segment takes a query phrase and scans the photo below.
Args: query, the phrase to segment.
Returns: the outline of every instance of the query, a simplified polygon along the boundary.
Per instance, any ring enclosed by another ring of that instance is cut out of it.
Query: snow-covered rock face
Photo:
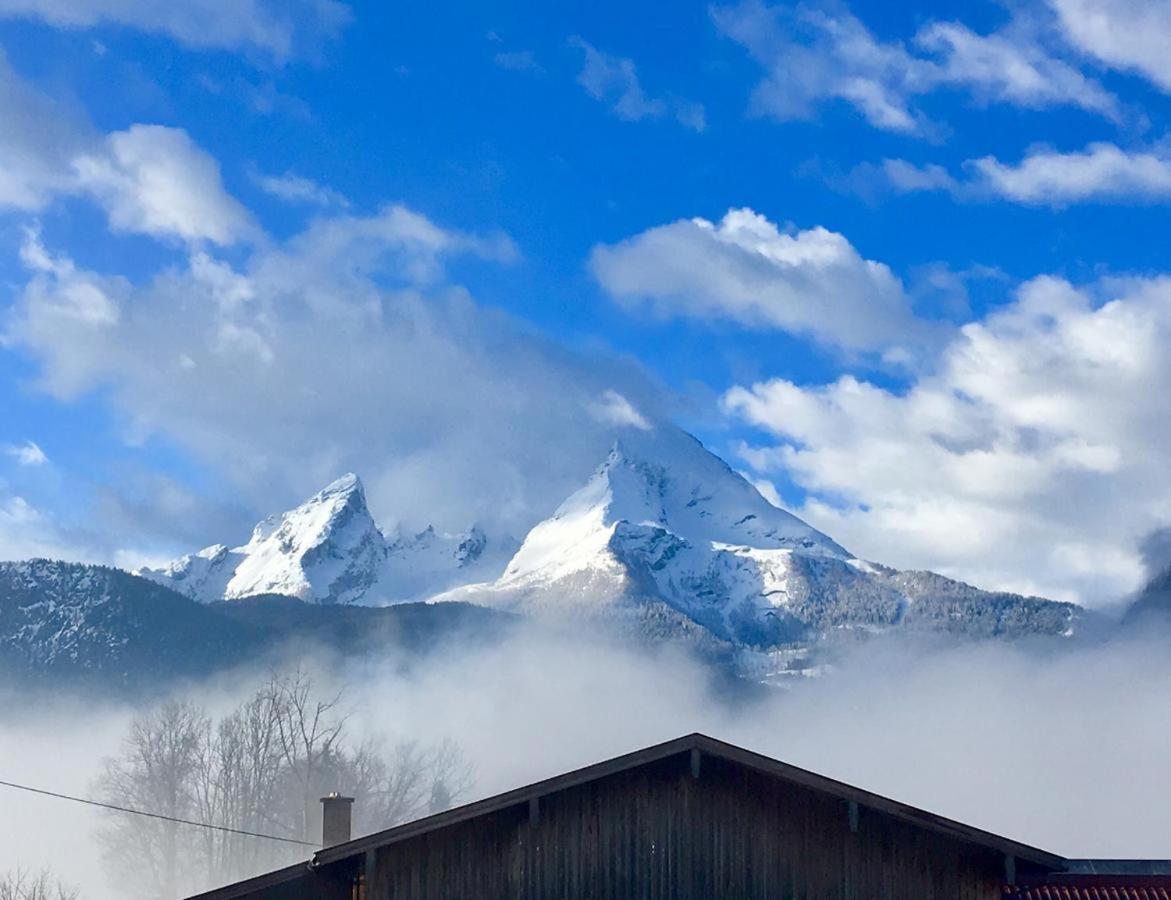
[[[270,516],[256,526],[249,542],[238,551],[242,557],[226,587],[223,596],[230,599],[265,593],[276,593],[318,602],[351,602],[361,598],[377,579],[386,551],[385,540],[368,511],[362,484],[355,474],[347,474],[331,484],[297,508],[278,516]]]
[[[847,560],[851,556],[836,543],[795,516],[770,504],[752,485],[685,432],[660,427],[654,435],[638,434],[617,444],[586,485],[568,498],[551,518],[534,527],[503,575],[502,583],[519,584],[553,580],[586,568],[610,568],[615,554],[648,541],[659,544],[657,553],[674,552],[684,545],[709,548],[720,545],[793,550]],[[674,541],[655,540],[655,535],[672,536]]]
[[[243,556],[237,551],[231,551],[226,545],[216,544],[192,554],[187,554],[173,561],[161,569],[155,570],[145,569],[136,574],[144,575],[168,586],[194,599],[224,596],[228,583],[234,574],[235,567]]]
[[[515,541],[491,542],[481,528],[473,526],[469,531],[456,534],[443,534],[430,527],[414,535],[398,537],[389,543],[387,550],[387,585],[392,585],[399,595],[424,599],[456,585],[496,576],[516,547]]]
[[[1071,627],[1075,608],[1042,600],[987,593],[928,573],[903,573],[856,559],[833,540],[791,514],[770,504],[753,486],[685,432],[661,426],[651,432],[638,432],[618,443],[592,477],[547,519],[534,527],[497,582],[456,590],[447,596],[533,614],[637,618],[642,628],[650,614],[654,630],[694,635],[696,628],[716,642],[761,650],[818,638],[843,629],[870,632],[906,625],[991,636],[1012,631],[1063,634]]]
[[[201,601],[228,600],[269,593],[285,595],[316,603],[360,603],[377,605],[423,598],[463,582],[496,575],[492,562],[504,563],[479,528],[457,535],[439,534],[431,527],[415,535],[386,538],[369,513],[361,480],[354,474],[346,474],[291,511],[267,517],[256,526],[248,543],[233,549],[218,544],[180,558],[160,569],[142,569],[138,573]]]
[[[651,433],[638,433],[619,442],[587,483],[564,502],[552,516],[532,529],[500,579],[480,596],[481,602],[540,612],[589,611],[651,600],[661,602],[721,638],[739,643],[773,643],[784,638],[773,611],[784,607],[790,595],[793,553],[824,561],[849,572],[850,554],[828,537],[788,512],[773,506],[749,483],[687,433],[662,426]]]

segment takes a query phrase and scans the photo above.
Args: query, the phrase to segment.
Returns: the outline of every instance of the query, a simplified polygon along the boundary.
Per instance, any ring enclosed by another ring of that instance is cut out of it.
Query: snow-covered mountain
[[[496,575],[516,545],[503,541],[491,542],[479,527],[455,535],[439,533],[430,527],[419,533],[386,537],[371,516],[361,481],[355,474],[344,475],[293,510],[267,517],[255,527],[248,543],[231,549],[220,543],[181,557],[160,569],[140,569],[137,573],[199,601],[231,600],[263,594],[280,594],[315,603],[381,605],[418,599],[456,585]]]
[[[443,596],[529,614],[627,620],[636,626],[733,647],[763,650],[822,639],[838,631],[873,632],[900,627],[982,636],[1069,633],[1078,619],[1078,607],[1035,598],[986,592],[932,573],[899,571],[857,559],[830,538],[766,500],[751,484],[684,431],[664,427],[636,433],[618,443],[585,485],[566,499],[553,515],[533,528],[501,576],[496,581],[456,589]]]
[[[652,430],[630,429],[582,486],[528,533],[522,544],[494,539],[477,528],[451,536],[429,528],[413,534],[387,536],[372,519],[360,479],[347,474],[289,512],[265,518],[241,546],[215,545],[138,576],[114,569],[40,560],[0,565],[0,680],[93,679],[135,688],[177,677],[198,677],[307,643],[345,650],[346,656],[393,651],[404,658],[462,633],[491,641],[521,617],[547,618],[576,627],[583,618],[642,641],[679,643],[754,681],[814,672],[838,640],[881,632],[928,631],[962,639],[1071,634],[1089,625],[1089,614],[1072,604],[984,591],[930,572],[901,571],[862,560],[794,515],[769,503],[751,484],[684,431],[662,426]],[[1149,587],[1144,604],[1169,608],[1171,575]]]
[[[861,559],[792,514],[771,504],[746,480],[684,431],[661,425],[653,429],[630,428],[588,480],[549,517],[532,528],[518,549],[477,529],[451,536],[433,531],[386,537],[371,517],[359,478],[346,474],[297,508],[261,521],[246,544],[232,549],[219,544],[140,574],[203,602],[278,593],[321,605],[384,605],[419,599],[458,600],[525,615],[556,618],[587,618],[645,637],[681,640],[723,656],[766,655],[819,644],[830,638],[893,630],[921,630],[975,637],[1071,634],[1083,612],[1074,605],[981,590],[930,572],[903,572]]]

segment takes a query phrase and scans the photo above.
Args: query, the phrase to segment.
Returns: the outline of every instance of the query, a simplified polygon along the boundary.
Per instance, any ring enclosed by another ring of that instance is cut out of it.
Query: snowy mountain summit
[[[453,590],[443,596],[535,615],[573,615],[625,621],[642,631],[686,636],[702,643],[763,650],[817,640],[842,631],[874,632],[902,626],[982,636],[1022,633],[1064,634],[1071,628],[1078,608],[1037,598],[986,592],[929,572],[902,572],[858,559],[834,541],[790,513],[769,503],[750,483],[685,431],[661,426],[620,440],[585,485],[564,501],[553,515],[534,527],[497,581]]]
[[[240,560],[224,590],[225,599],[265,593],[278,593],[319,602],[350,602],[363,596],[376,580],[385,554],[385,540],[368,511],[362,483],[354,474],[347,474],[332,483],[303,504],[285,514],[270,516],[256,526],[248,543],[232,553],[239,555]]]
[[[281,594],[320,604],[357,603],[376,605],[411,600],[489,573],[485,568],[504,564],[498,553],[494,559],[486,536],[478,529],[455,535],[440,534],[430,527],[414,535],[385,536],[369,513],[362,483],[356,475],[347,473],[294,509],[268,517],[256,525],[248,542],[233,549],[219,543],[175,560],[161,569],[141,569],[137,573],[200,601],[229,600],[264,594]]]
[[[641,435],[616,443],[605,461],[584,486],[569,497],[550,518],[531,530],[500,582],[517,585],[553,581],[577,571],[613,564],[624,550],[640,545],[646,552],[656,546],[660,562],[686,545],[718,549],[749,547],[774,550],[790,550],[845,559],[850,555],[832,540],[793,515],[769,503],[755,488],[687,433],[662,430],[653,437]]]

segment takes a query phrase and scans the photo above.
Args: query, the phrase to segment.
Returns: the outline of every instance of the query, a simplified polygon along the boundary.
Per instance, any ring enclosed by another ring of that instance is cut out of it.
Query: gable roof
[[[540,797],[678,755],[695,753],[716,758],[874,810],[919,827],[993,850],[1053,870],[1063,869],[1067,861],[1062,857],[998,835],[978,829],[701,734],[694,733],[411,822],[318,851],[311,865],[320,866],[338,862],[371,850],[528,802]]]

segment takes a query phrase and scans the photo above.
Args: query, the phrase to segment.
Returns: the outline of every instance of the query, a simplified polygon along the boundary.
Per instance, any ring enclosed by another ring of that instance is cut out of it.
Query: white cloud
[[[381,521],[462,529],[477,520],[518,534],[557,505],[605,457],[616,427],[596,420],[597,401],[610,389],[647,421],[656,420],[657,392],[631,364],[577,357],[539,338],[503,314],[482,308],[445,276],[446,263],[458,256],[508,262],[516,251],[504,236],[468,234],[444,228],[408,208],[393,205],[372,216],[325,216],[285,243],[263,242],[232,263],[207,250],[192,252],[186,267],[170,268],[143,284],[86,270],[40,245],[33,233],[24,254],[31,274],[11,316],[6,339],[39,363],[39,387],[58,397],[80,397],[100,387],[131,442],[161,434],[237,487],[240,506],[256,517],[289,505],[348,469],[361,473]]]
[[[303,203],[325,207],[331,206],[345,208],[350,205],[346,197],[337,191],[309,179],[290,172],[277,176],[256,172],[252,174],[258,186],[268,194],[290,203]]]
[[[604,424],[621,427],[628,426],[645,431],[652,429],[651,424],[631,403],[628,399],[618,392],[612,389],[607,389],[602,394],[599,400],[589,406],[589,410],[598,421]]]
[[[1160,148],[1145,150],[1124,150],[1111,143],[1094,143],[1080,151],[1062,152],[1045,148],[1032,149],[1019,163],[1005,163],[991,156],[965,162],[966,177],[955,177],[940,165],[917,166],[904,160],[884,160],[880,167],[864,164],[856,168],[847,181],[863,191],[880,183],[902,192],[944,190],[964,199],[999,198],[1027,205],[1045,205],[1057,207],[1084,202],[1165,202],[1171,199],[1171,157]]]
[[[751,472],[739,471],[738,473],[743,477],[770,503],[778,508],[787,509],[774,483],[767,479],[754,476]]]
[[[1047,0],[1057,15],[1066,37],[1076,46],[1109,67],[1140,73],[1165,91],[1171,91],[1171,59],[1166,51],[1171,36],[1171,6],[1157,0]]]
[[[48,458],[39,445],[30,440],[18,445],[10,445],[4,448],[4,452],[22,466],[35,467],[44,465],[48,462]]]
[[[39,513],[20,496],[9,495],[0,497],[0,543],[4,544],[0,552],[0,559],[6,560],[37,556],[53,555],[44,551],[46,545],[36,537],[31,536],[42,527]]]
[[[990,156],[970,162],[977,186],[1008,199],[1025,204],[1059,205],[1094,200],[1166,200],[1171,198],[1171,157],[1155,152],[1128,152],[1110,143],[1096,143],[1079,152],[1065,153],[1049,150],[1039,150],[1029,153],[1018,165],[1005,164]]]
[[[909,98],[924,91],[932,78],[929,64],[910,55],[902,45],[879,43],[857,18],[843,10],[836,15],[810,7],[770,8],[757,0],[749,0],[736,6],[714,8],[712,14],[718,29],[745,47],[766,70],[765,78],[755,88],[752,99],[752,111],[784,121],[812,117],[818,104],[834,98],[852,104],[873,126],[894,131],[913,132],[923,130],[923,118],[909,106]]]
[[[928,23],[914,38],[917,46],[935,56],[938,61],[937,81],[940,86],[950,84],[969,88],[984,102],[1002,102],[1026,108],[1040,109],[1052,106],[1071,105],[1112,118],[1119,117],[1119,105],[1115,97],[1072,65],[1052,55],[1040,46],[1036,39],[1019,28],[986,35],[977,34],[962,24],[951,22]]]
[[[747,209],[729,211],[718,224],[698,217],[655,227],[618,243],[594,247],[591,258],[592,273],[610,294],[627,305],[647,303],[660,315],[729,320],[751,327],[783,330],[849,349],[874,350],[890,348],[904,341],[924,337],[928,329],[912,316],[910,301],[900,281],[885,264],[863,258],[844,236],[821,227],[784,233],[763,216]]]
[[[944,351],[937,369],[913,382],[905,391],[893,391],[847,376],[823,386],[800,386],[780,379],[730,390],[723,399],[727,412],[773,433],[777,443],[745,450],[743,456],[759,474],[782,470],[809,495],[799,512],[858,554],[902,567],[932,568],[982,585],[1099,602],[1116,598],[1137,585],[1143,574],[1142,538],[1171,521],[1171,474],[1164,461],[1170,435],[1161,386],[1171,381],[1171,360],[1164,351],[1171,338],[1171,279],[1110,281],[1082,291],[1051,277],[1025,283],[1014,303],[960,330]]]
[[[184,0],[180,2],[155,2],[151,0],[0,0],[0,17],[32,19],[60,28],[89,28],[112,25],[165,35],[191,48],[255,49],[263,51],[277,60],[283,60],[302,48],[309,49],[321,40],[335,36],[351,17],[349,8],[336,0],[296,0],[280,3],[263,0]]]
[[[58,527],[51,517],[0,482],[0,561],[18,560],[32,558],[46,558],[91,561],[93,556]]]
[[[225,190],[217,161],[194,143],[185,130],[163,126],[138,124],[100,138],[82,115],[62,105],[19,77],[12,69],[0,49],[0,115],[5,125],[0,131],[0,208],[36,212],[58,197],[87,196],[105,208],[113,230],[146,234],[156,237],[229,244],[255,236],[259,233],[248,212]]]
[[[90,273],[79,272],[70,259],[55,259],[46,252],[37,229],[30,228],[25,230],[25,239],[20,252],[20,259],[28,269],[50,276],[61,287],[51,295],[38,296],[37,301],[42,315],[65,324],[76,322],[97,332],[117,324],[120,314],[119,308],[109,295],[109,288],[117,289],[117,280],[103,279]]]
[[[100,152],[83,155],[73,162],[79,188],[93,195],[107,212],[114,230],[194,241],[206,240],[229,245],[252,235],[255,228],[247,211],[223,188],[218,162],[198,147],[182,129],[142,124],[108,135]]]
[[[136,520],[131,523],[114,523],[106,516],[112,508],[109,502],[103,502],[99,508],[90,509],[85,502],[78,502],[86,493],[87,486],[65,473],[56,473],[50,481],[56,482],[56,475],[63,475],[69,484],[57,484],[46,497],[23,493],[0,478],[0,561],[40,558],[60,559],[79,562],[120,565],[119,560],[127,561],[146,556],[140,549],[122,546],[121,542],[129,537],[131,543],[144,542],[146,546],[160,546],[159,533],[150,533],[146,523],[159,518],[160,497],[155,496],[135,510]],[[10,455],[14,455],[20,465],[42,466],[48,463],[39,447],[30,442],[20,447],[0,448]],[[68,493],[70,504],[76,506],[71,513],[60,506],[60,493]],[[87,520],[78,526],[78,516],[83,510]],[[46,487],[45,479],[41,478],[41,490]],[[112,494],[113,487],[101,489]],[[26,453],[29,461],[19,458]]]
[[[591,97],[608,105],[618,118],[629,121],[670,117],[686,127],[701,133],[706,127],[705,110],[701,104],[673,96],[655,97],[649,96],[642,87],[634,62],[630,59],[611,55],[601,51],[580,38],[573,38],[570,42],[584,52],[583,67],[578,76],[578,82]]]
[[[718,29],[745,47],[767,73],[753,91],[751,111],[783,121],[812,118],[822,103],[835,100],[851,104],[873,127],[910,134],[933,135],[939,131],[916,106],[916,99],[945,88],[965,88],[980,102],[1008,104],[1030,108],[1070,105],[1113,118],[1118,116],[1117,101],[1099,85],[1045,49],[1037,36],[1017,22],[998,32],[982,35],[957,22],[929,22],[914,36],[913,49],[901,42],[883,42],[843,6],[766,7],[760,0],[746,0],[738,5],[715,8],[712,14]]]

